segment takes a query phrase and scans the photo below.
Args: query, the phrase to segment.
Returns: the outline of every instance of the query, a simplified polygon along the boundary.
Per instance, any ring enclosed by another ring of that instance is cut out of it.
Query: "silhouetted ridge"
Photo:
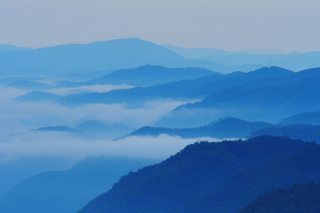
[[[200,142],[188,146],[180,152],[159,164],[144,168],[121,178],[108,192],[101,195],[94,199],[84,208],[79,213],[95,212],[122,213],[129,211],[133,213],[168,212],[176,212],[182,209],[194,200],[221,187],[230,178],[239,172],[245,171],[259,166],[273,159],[281,157],[308,147],[312,147],[317,146],[313,143],[305,143],[298,140],[294,140],[284,137],[277,137],[264,136],[242,141],[226,141],[219,143]],[[320,153],[318,157],[320,160]]]
[[[181,212],[199,212],[230,213],[237,213],[252,201],[262,194],[275,188],[290,186],[294,185],[296,183],[306,183],[312,181],[320,181],[320,172],[319,168],[320,162],[320,146],[313,146],[315,147],[305,149],[282,157],[271,160],[259,166],[238,173],[224,183],[222,187],[217,188],[217,189],[198,198],[183,208]]]
[[[230,117],[225,117],[211,123],[207,125],[196,128],[172,128],[154,127],[146,126],[148,127],[143,127],[129,134],[129,136],[147,136],[145,135],[153,136],[157,136],[161,134],[165,134],[175,136],[179,136],[183,138],[211,137],[216,138],[232,138],[234,137],[239,138],[243,138],[249,136],[251,132],[266,128],[274,126],[273,124],[262,122],[249,122],[242,120]]]
[[[320,111],[316,111],[318,112],[308,112],[295,115],[294,115],[279,122],[279,124],[285,125],[292,124],[305,124],[316,125],[320,125]]]
[[[149,86],[157,84],[161,84],[181,80],[194,79],[202,77],[216,74],[217,76],[222,74],[213,71],[201,68],[191,68],[193,67],[185,68],[168,68],[160,66],[150,65],[146,65],[133,69],[124,69],[118,70],[112,73],[99,78],[94,79],[86,82],[85,85],[104,84],[109,84],[113,85],[122,84],[126,84],[134,86]]]
[[[313,125],[299,124],[293,124],[295,125],[282,126],[278,126],[262,129],[256,131],[251,133],[251,136],[254,137],[263,135],[282,136],[287,136],[294,139],[301,139],[305,141],[315,141],[319,143],[320,143],[320,125],[312,126]]]

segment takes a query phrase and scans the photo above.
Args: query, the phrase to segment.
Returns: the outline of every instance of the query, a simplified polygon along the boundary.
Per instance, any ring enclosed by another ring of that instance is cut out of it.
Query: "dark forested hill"
[[[68,213],[77,211],[92,199],[98,195],[108,190],[121,176],[126,174],[130,171],[134,171],[145,166],[158,162],[157,160],[141,159],[131,159],[111,157],[97,157],[95,158],[88,158],[73,166],[70,170],[64,171],[43,173],[24,180],[15,185],[0,201],[0,212],[11,213],[34,213],[38,212],[55,213]]]
[[[276,191],[268,192],[263,195],[256,200],[250,203],[247,207],[240,211],[240,213],[318,213],[320,209],[320,185],[313,182],[303,184],[295,184],[294,186],[286,188],[281,188]]]
[[[182,209],[189,203],[198,198],[222,187],[227,180],[238,173],[258,167],[269,161],[309,147],[317,146],[313,143],[308,143],[283,137],[262,136],[244,141],[226,141],[219,143],[213,143],[203,142],[190,145],[175,155],[157,165],[146,167],[121,178],[108,192],[99,196],[93,200],[84,208],[78,212],[83,213],[115,212],[120,213],[129,212],[133,213],[168,212],[176,212]],[[310,158],[305,160],[311,160],[311,154]],[[259,170],[259,175],[262,174]]]
[[[232,213],[237,213],[252,201],[262,194],[275,188],[290,186],[296,183],[306,183],[312,181],[320,181],[320,146],[306,149],[290,155],[274,159],[259,166],[236,174],[224,183],[223,186],[203,196],[201,196],[187,206],[183,208],[181,212],[197,212]]]
[[[273,124],[261,122],[249,122],[234,118],[228,117],[218,120],[207,125],[196,128],[187,128],[175,129],[156,127],[151,127],[149,126],[143,127],[135,131],[127,136],[144,136],[148,135],[153,136],[157,136],[161,134],[165,134],[175,136],[179,136],[183,138],[195,138],[202,137],[225,138],[242,138],[246,137],[250,135],[252,131],[256,131],[262,129],[274,126]]]

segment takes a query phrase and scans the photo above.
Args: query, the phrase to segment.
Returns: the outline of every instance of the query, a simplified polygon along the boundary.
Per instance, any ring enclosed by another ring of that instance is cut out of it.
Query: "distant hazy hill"
[[[175,46],[168,44],[164,44],[163,47],[173,51],[187,59],[199,59],[207,56],[216,55],[231,55],[236,53],[225,51],[225,50],[209,48],[186,48]]]
[[[320,179],[319,165],[320,161],[320,151],[319,147],[289,157],[279,158],[309,147],[316,147],[315,143],[308,143],[283,137],[276,137],[264,136],[244,141],[226,141],[218,143],[201,142],[190,145],[175,155],[157,165],[149,166],[121,178],[118,183],[114,184],[112,189],[91,201],[80,213],[91,213],[110,212],[120,213],[128,212],[128,208],[133,213],[168,212],[189,212],[185,208],[203,196],[219,191],[221,198],[214,197],[218,201],[209,199],[211,203],[219,202],[216,206],[225,206],[229,213],[237,212],[236,209],[241,210],[238,205],[233,206],[233,201],[243,200],[242,207],[273,186],[278,186],[286,183],[285,177],[292,177],[292,180],[288,180],[288,184],[295,180],[304,181],[309,181],[313,179]],[[207,207],[207,203],[203,206],[194,206],[198,209],[192,212],[200,212]],[[210,212],[222,212],[217,208],[212,208]],[[272,184],[273,177],[281,182]],[[302,165],[311,162],[304,171]],[[246,175],[241,178],[244,171],[248,172],[251,176]],[[262,186],[254,193],[250,190]],[[221,187],[229,187],[224,191],[220,191]],[[277,170],[282,171],[279,176]],[[250,195],[246,194],[249,189]],[[292,174],[292,170],[297,173]],[[244,186],[246,190],[241,190]],[[230,194],[230,198],[225,195]],[[309,174],[308,178],[304,178]]]
[[[85,137],[96,139],[99,138],[105,138],[114,139],[122,136],[127,134],[132,131],[133,131],[133,128],[131,128],[123,124],[108,121],[98,120],[87,120],[78,125],[78,126],[74,128],[79,131],[83,132]]]
[[[115,139],[127,134],[133,131],[134,129],[127,126],[123,124],[109,121],[97,120],[86,120],[77,126],[73,128],[66,126],[55,126],[41,127],[37,129],[32,129],[35,131],[47,131],[62,132],[66,132],[74,134],[77,136],[92,139],[98,139],[102,138]]]
[[[263,195],[256,200],[250,203],[247,207],[240,211],[240,213],[291,213],[295,212],[298,213],[318,213],[320,208],[320,185],[313,182],[309,183],[303,184],[296,184],[293,186],[285,188],[281,188],[276,191],[268,192]]]
[[[47,92],[39,91],[33,91],[18,97],[17,96],[16,100],[26,102],[31,101],[29,102],[46,101],[52,101],[62,97],[56,94]]]
[[[287,136],[291,138],[304,140],[305,141],[315,141],[320,144],[320,125],[312,126],[313,125],[301,124],[292,124],[294,125],[283,126],[273,127],[262,129],[256,131],[251,133],[251,136],[254,137],[262,135],[283,136]]]
[[[28,51],[22,51],[4,55],[0,59],[0,63],[2,64],[1,71],[19,74],[55,74],[78,73],[84,73],[96,70],[107,70],[131,67],[135,67],[147,64],[158,64],[167,63],[173,61],[185,60],[182,57],[173,52],[153,43],[137,39],[119,39],[105,42],[97,42],[84,45],[77,44],[63,45],[52,47],[41,48]]]
[[[195,128],[174,129],[157,127],[151,127],[149,126],[143,127],[129,134],[129,136],[147,136],[145,135],[157,136],[161,134],[165,134],[175,136],[179,136],[183,138],[211,137],[214,138],[243,138],[249,136],[251,132],[262,129],[274,126],[272,124],[261,122],[248,122],[234,118],[228,117],[219,120],[208,125]]]
[[[272,81],[266,81],[266,78],[272,79],[277,78],[282,79],[290,75],[295,75],[291,71],[275,67],[270,68],[265,68],[247,73],[237,72],[224,75],[213,75],[191,80],[185,80],[164,84],[147,87],[142,88],[142,87],[120,90],[116,90],[106,93],[92,93],[76,95],[71,95],[61,99],[59,103],[68,104],[100,103],[123,103],[138,102],[146,100],[166,99],[171,98],[202,99],[212,94],[225,89],[232,88],[252,82],[259,81],[253,85],[248,85],[251,87],[263,87],[263,81],[265,85],[273,85]]]
[[[98,195],[106,191],[122,176],[126,174],[130,171],[134,171],[145,166],[156,163],[155,160],[136,159],[114,158],[101,157],[99,158],[89,158],[82,161],[71,168],[70,170],[57,172],[48,172],[40,174],[24,180],[15,185],[0,201],[0,212],[13,213],[33,213],[37,212],[56,213],[68,213],[77,211],[93,198]]]
[[[124,69],[116,71],[112,73],[99,78],[94,79],[86,82],[87,85],[104,84],[116,85],[119,84],[126,84],[134,86],[149,86],[157,84],[169,83],[169,82],[181,80],[194,79],[215,74],[220,75],[220,73],[214,72],[206,69],[200,68],[168,68],[157,66],[145,65],[147,66],[143,66],[133,69]]]
[[[50,126],[48,127],[41,127],[37,129],[33,129],[33,131],[47,131],[62,132],[76,133],[77,134],[81,133],[81,132],[75,129],[65,126]]]
[[[292,124],[305,124],[316,125],[320,125],[320,111],[316,111],[318,112],[308,112],[295,115],[292,116],[288,118],[282,120],[279,124],[285,125]]]
[[[248,120],[257,120],[276,123],[282,119],[300,113],[310,111],[317,111],[320,107],[320,94],[313,91],[320,91],[320,68],[302,71],[297,73],[292,73],[284,70],[281,72],[283,76],[268,77],[268,69],[263,69],[248,73],[232,79],[223,79],[210,85],[201,86],[202,91],[207,91],[211,89],[212,94],[207,97],[203,101],[192,104],[181,106],[169,113],[156,123],[156,126],[167,126],[173,123],[178,127],[191,121],[197,125],[205,123],[218,117],[230,116]],[[251,75],[258,75],[265,76],[258,79],[249,81]],[[233,87],[231,82],[236,82]],[[180,121],[178,124],[176,121]]]
[[[238,70],[243,70],[247,71],[259,68],[256,66],[235,66],[235,67],[223,65],[211,61],[196,59],[186,59],[172,51],[154,43],[135,38],[129,39],[120,39],[108,41],[98,42],[83,45],[81,44],[71,44],[35,49],[27,51],[1,52],[0,62],[1,66],[0,71],[12,75],[51,75],[82,74],[94,71],[104,71],[136,67],[144,65],[157,65],[169,67],[200,67],[221,72],[230,72]]]
[[[29,80],[16,80],[6,85],[6,87],[12,87],[23,90],[43,90],[52,88],[52,86],[48,84],[35,81]]]
[[[229,52],[222,50],[218,49],[206,48],[186,48],[178,47],[167,44],[164,45],[164,47],[175,52],[180,55],[186,58],[191,59],[197,59],[208,60],[218,64],[230,66],[246,66],[253,65],[262,67],[267,66],[270,61],[273,66],[283,67],[295,71],[299,71],[316,67],[320,67],[320,63],[319,59],[320,55],[320,52],[297,53],[283,54],[281,52],[271,49],[248,49],[237,52]]]
[[[19,47],[12,45],[8,45],[0,44],[0,51],[21,51],[32,50],[31,48]]]

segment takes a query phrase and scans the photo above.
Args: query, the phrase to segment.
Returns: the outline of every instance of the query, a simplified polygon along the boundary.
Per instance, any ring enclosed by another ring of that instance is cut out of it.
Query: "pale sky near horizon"
[[[0,44],[9,44],[27,47],[41,47],[72,43],[85,43],[122,38],[136,37],[160,44],[169,43],[173,45],[185,47],[207,47],[223,49],[232,51],[250,48],[271,48],[279,50],[285,53],[296,51],[301,52],[320,51],[320,0],[314,0],[190,0],[0,0]]]

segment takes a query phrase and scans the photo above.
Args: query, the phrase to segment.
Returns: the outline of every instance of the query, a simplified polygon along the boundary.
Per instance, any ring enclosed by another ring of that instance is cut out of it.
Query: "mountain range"
[[[103,71],[132,68],[144,65],[159,65],[169,67],[200,67],[222,72],[230,72],[238,70],[250,70],[258,68],[252,65],[244,66],[231,66],[221,65],[210,61],[195,59],[186,59],[174,52],[154,43],[135,38],[129,39],[119,39],[108,41],[104,41],[85,44],[72,44],[55,46],[36,49],[31,49],[24,51],[4,51],[0,52],[0,62],[2,65],[0,71],[11,75],[28,76],[32,75],[47,76],[60,76],[68,74],[83,74],[95,71]]]
[[[165,134],[173,136],[179,136],[183,138],[199,138],[203,137],[222,138],[244,138],[250,136],[251,133],[261,129],[275,126],[273,124],[261,122],[247,122],[236,118],[226,117],[227,118],[222,118],[218,120],[207,125],[196,128],[183,128],[179,129],[175,128],[175,129],[156,127],[145,126],[129,134],[128,136],[158,136],[162,134]]]

